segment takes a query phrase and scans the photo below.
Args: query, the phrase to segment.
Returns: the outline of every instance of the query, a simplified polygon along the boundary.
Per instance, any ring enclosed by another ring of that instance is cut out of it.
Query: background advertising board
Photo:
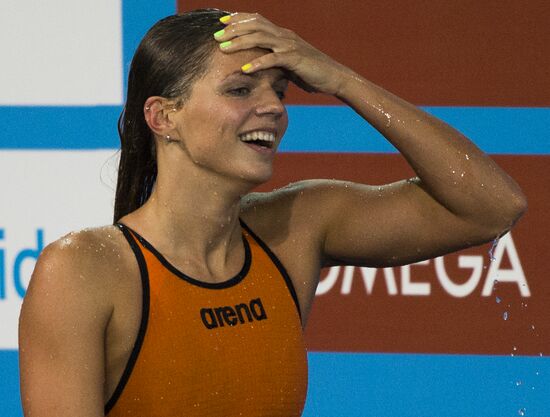
[[[43,247],[73,230],[111,223],[118,156],[117,119],[122,108],[129,64],[137,43],[155,21],[173,13],[205,7],[257,12],[301,37],[370,80],[448,122],[469,137],[519,183],[528,198],[529,210],[509,233],[492,243],[411,265],[389,268],[334,267],[323,270],[306,331],[310,376],[305,417],[344,416],[388,417],[445,416],[550,416],[550,287],[549,272],[550,196],[550,97],[548,86],[550,62],[550,3],[541,0],[522,2],[456,2],[288,1],[168,1],[124,0],[29,2],[4,1],[0,17],[0,46],[4,57],[0,82],[0,302],[0,416],[21,417],[17,354],[17,325],[20,307],[36,260]],[[275,163],[275,176],[258,190],[268,191],[305,178],[332,178],[380,185],[415,176],[403,157],[353,111],[334,98],[304,92],[291,85],[286,101],[290,123]]]

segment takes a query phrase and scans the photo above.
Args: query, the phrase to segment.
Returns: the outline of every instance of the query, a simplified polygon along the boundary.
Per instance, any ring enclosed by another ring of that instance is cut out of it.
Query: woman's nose
[[[256,106],[256,115],[264,115],[269,114],[279,116],[285,113],[285,107],[282,102],[277,92],[270,88],[263,91],[260,96]]]

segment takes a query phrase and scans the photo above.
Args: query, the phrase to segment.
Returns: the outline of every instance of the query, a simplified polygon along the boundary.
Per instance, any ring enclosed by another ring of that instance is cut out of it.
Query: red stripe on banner
[[[334,2],[320,2],[316,0],[283,3],[273,0],[213,0],[207,5],[231,11],[258,12],[274,22],[297,32],[302,38],[370,80],[416,104],[425,105],[488,106],[549,106],[548,82],[550,63],[550,25],[548,21],[550,2],[543,0],[532,0],[525,2],[505,2],[494,0],[475,2],[463,0],[443,2],[415,2],[399,0],[389,2],[345,0]],[[302,92],[296,89],[290,92],[288,102],[292,104],[319,104],[338,103],[334,98]],[[204,7],[204,2],[197,0],[178,0],[178,11],[184,11]]]

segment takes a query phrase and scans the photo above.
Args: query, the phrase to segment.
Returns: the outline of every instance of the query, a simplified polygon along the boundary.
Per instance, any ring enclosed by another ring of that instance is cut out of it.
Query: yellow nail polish
[[[222,42],[220,45],[221,48],[224,49],[230,46],[233,43],[230,41],[225,41],[227,42]]]
[[[241,68],[241,69],[243,72],[247,72],[252,68],[252,64],[248,63],[244,65]]]
[[[225,31],[223,29],[219,31],[218,30],[215,34],[214,32],[214,37],[217,38],[218,38],[224,35]]]
[[[221,16],[220,21],[225,24],[226,23],[231,19],[231,16],[229,15],[227,15],[222,17]]]

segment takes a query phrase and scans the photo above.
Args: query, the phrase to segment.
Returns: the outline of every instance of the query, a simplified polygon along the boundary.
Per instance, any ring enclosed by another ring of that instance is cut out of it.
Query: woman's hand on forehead
[[[219,19],[227,26],[223,29],[215,33],[214,38],[219,42],[220,50],[226,54],[249,49],[260,48],[272,51],[249,62],[243,63],[242,69],[243,73],[251,74],[257,71],[277,67],[281,68],[288,74],[288,78],[304,90],[310,92],[320,92],[332,95],[338,95],[343,73],[349,74],[351,70],[340,64],[305,41],[292,31],[278,26],[259,14],[255,13],[236,13]]]

